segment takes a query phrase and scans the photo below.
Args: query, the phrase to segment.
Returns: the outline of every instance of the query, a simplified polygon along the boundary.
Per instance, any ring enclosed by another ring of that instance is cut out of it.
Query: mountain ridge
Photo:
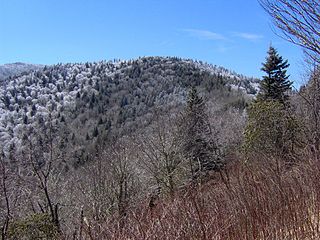
[[[14,63],[8,63],[0,65],[0,81],[2,81],[7,78],[11,76],[18,75],[20,74],[29,72],[33,70],[37,70],[41,69],[44,65],[38,64],[33,64],[20,62],[16,62]]]
[[[117,134],[126,134],[145,127],[153,121],[153,113],[158,107],[167,112],[181,110],[185,102],[187,93],[190,86],[196,86],[208,103],[215,106],[216,111],[221,111],[230,108],[244,109],[246,100],[252,98],[257,91],[258,79],[249,78],[221,67],[197,61],[172,57],[143,57],[134,60],[120,61],[104,61],[89,63],[72,63],[51,65],[20,75],[12,76],[10,80],[1,83],[0,98],[0,133],[1,147],[7,155],[11,151],[22,151],[25,139],[41,128],[45,132],[52,123],[57,130],[57,144],[72,150],[69,154],[73,164],[78,164],[87,160],[98,142],[102,142],[112,135]]]

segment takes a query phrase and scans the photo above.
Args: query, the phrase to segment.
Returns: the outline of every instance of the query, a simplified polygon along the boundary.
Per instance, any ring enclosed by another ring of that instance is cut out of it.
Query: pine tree
[[[184,143],[182,149],[185,155],[190,161],[191,171],[192,175],[201,172],[216,169],[218,165],[218,162],[216,157],[217,153],[217,149],[216,145],[212,142],[212,136],[205,105],[203,99],[199,96],[195,87],[192,87],[188,95],[187,105],[186,109],[181,126],[183,134]]]
[[[291,88],[292,83],[288,79],[286,68],[289,66],[288,61],[283,59],[277,52],[277,50],[271,46],[268,52],[268,55],[264,64],[261,70],[267,73],[267,75],[263,77],[260,87],[260,91],[256,101],[254,101],[248,109],[248,123],[246,127],[245,134],[244,149],[247,156],[255,157],[257,155],[262,154],[265,156],[279,157],[282,159],[289,159],[296,153],[295,149],[299,147],[300,125],[298,120],[292,112],[288,101],[289,97],[287,93]]]
[[[263,76],[263,80],[261,82],[260,87],[260,91],[257,99],[266,100],[275,100],[280,102],[285,103],[288,99],[287,91],[291,89],[292,81],[288,80],[289,76],[287,74],[287,70],[286,70],[289,66],[288,61],[283,59],[278,53],[274,47],[270,46],[266,60],[261,69],[263,71],[266,73],[266,76]]]

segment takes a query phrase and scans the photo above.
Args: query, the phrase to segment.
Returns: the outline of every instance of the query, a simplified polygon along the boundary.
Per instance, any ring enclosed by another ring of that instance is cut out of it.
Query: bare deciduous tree
[[[150,177],[152,182],[156,185],[156,189],[162,189],[162,191],[168,192],[172,197],[182,178],[184,177],[179,175],[183,174],[183,157],[180,150],[181,148],[182,141],[175,123],[175,119],[169,116],[160,116],[156,114],[157,121],[153,125],[148,128],[147,132],[140,135],[136,142],[139,152],[140,160],[140,164]]]
[[[134,147],[126,136],[109,142],[108,146],[99,146],[95,157],[82,168],[78,170],[73,180],[74,184],[72,188],[75,188],[73,196],[71,196],[71,202],[82,216],[81,217],[82,221],[90,228],[92,222],[102,222],[112,215],[120,218],[122,223],[124,224],[127,213],[130,209],[129,208],[136,200],[135,198],[140,189],[138,175],[136,169],[136,156]],[[77,232],[81,233],[81,227]]]
[[[112,176],[111,181],[111,187],[113,191],[115,197],[118,213],[122,217],[126,214],[132,198],[134,196],[137,189],[137,176],[134,174],[136,173],[134,165],[135,165],[135,156],[134,149],[132,145],[128,139],[124,138],[117,141],[111,148],[108,159],[110,172]]]
[[[58,162],[56,158],[55,148],[56,148],[55,139],[53,135],[54,127],[52,123],[51,115],[49,115],[49,123],[46,129],[42,131],[47,133],[47,137],[44,133],[44,142],[42,146],[33,143],[38,141],[32,138],[28,139],[29,144],[29,161],[32,172],[34,176],[34,181],[36,182],[39,189],[44,197],[44,203],[38,202],[38,205],[42,213],[47,213],[51,218],[52,223],[56,226],[58,231],[60,231],[60,222],[58,212],[59,208],[59,204],[54,201],[51,190],[50,182],[52,177],[54,173],[57,169]],[[39,156],[39,152],[43,152],[43,158],[40,162],[35,156]],[[36,139],[42,136],[38,134],[34,134]]]
[[[2,216],[2,213],[4,217],[0,217],[1,225],[1,236],[3,240],[7,239],[6,238],[9,225],[9,223],[11,216],[10,204],[9,197],[9,193],[7,184],[8,180],[8,172],[5,161],[4,160],[2,156],[0,156],[0,167],[1,185],[1,189],[0,194],[1,192],[0,204],[3,200],[4,201],[4,205],[3,210],[1,204],[0,207],[0,212]]]
[[[302,87],[299,93],[299,96],[302,100],[300,104],[299,112],[305,122],[305,136],[307,140],[309,148],[315,160],[319,160],[320,154],[320,71],[319,67],[314,67],[314,69],[310,70],[309,76],[309,82],[306,86]]]
[[[316,0],[259,0],[259,2],[262,6],[272,18],[275,25],[281,32],[280,36],[289,41],[304,48],[304,49],[307,54],[311,59],[319,64],[320,62],[320,40],[320,2]]]

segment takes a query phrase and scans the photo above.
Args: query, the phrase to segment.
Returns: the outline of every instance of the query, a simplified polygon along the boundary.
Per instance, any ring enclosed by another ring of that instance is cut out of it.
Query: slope
[[[216,111],[221,111],[230,108],[245,108],[246,99],[250,98],[256,93],[258,80],[240,75],[226,69],[201,62],[170,57],[145,57],[134,60],[124,61],[106,61],[91,63],[58,64],[17,76],[12,77],[7,81],[1,83],[0,98],[0,135],[1,147],[6,155],[15,152],[23,153],[23,146],[29,146],[31,142],[30,136],[37,136],[31,141],[37,141],[44,150],[48,143],[44,139],[54,138],[57,146],[62,149],[68,149],[65,157],[69,165],[76,166],[90,159],[98,143],[105,142],[113,136],[128,134],[149,125],[155,119],[153,114],[158,108],[165,112],[178,112],[183,106],[188,89],[193,85],[197,87],[208,103],[216,106]],[[40,162],[44,156],[38,156]]]

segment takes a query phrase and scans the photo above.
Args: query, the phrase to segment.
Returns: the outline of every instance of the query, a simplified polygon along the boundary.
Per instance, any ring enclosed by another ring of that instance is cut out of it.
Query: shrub
[[[27,217],[27,218],[15,220],[9,227],[8,236],[9,239],[26,239],[30,240],[37,239],[37,240],[42,239],[51,240],[58,239],[59,235],[58,230],[54,224],[51,220],[49,215],[41,213],[39,214],[34,214]]]
[[[248,110],[248,123],[245,130],[245,135],[244,150],[248,158],[262,153],[262,156],[287,158],[293,156],[297,147],[299,147],[299,143],[300,125],[298,119],[291,113],[289,108],[277,101],[260,101],[258,100],[252,104]]]

